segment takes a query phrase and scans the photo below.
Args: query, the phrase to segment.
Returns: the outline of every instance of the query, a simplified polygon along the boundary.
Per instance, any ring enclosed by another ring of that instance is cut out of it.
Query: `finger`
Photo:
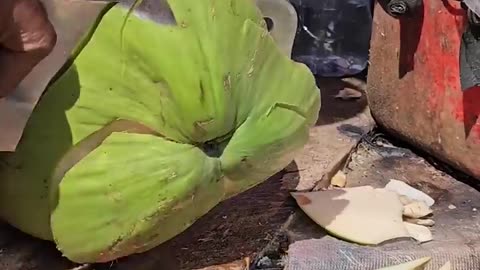
[[[10,18],[5,20],[4,32],[1,36],[0,44],[4,47],[13,51],[21,52],[34,51],[38,51],[46,56],[53,48],[56,41],[56,34],[54,29],[42,4],[37,0],[18,0],[6,7],[11,9]],[[4,14],[7,16],[10,14]]]
[[[35,0],[0,0],[0,2],[7,1],[0,5],[0,18],[4,18],[0,22],[0,98],[9,94],[38,63],[52,51],[56,41],[56,34],[41,3]],[[6,10],[10,7],[10,11]]]

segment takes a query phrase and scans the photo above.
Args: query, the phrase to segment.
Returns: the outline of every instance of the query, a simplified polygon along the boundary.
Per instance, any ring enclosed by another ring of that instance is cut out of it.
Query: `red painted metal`
[[[457,0],[424,0],[424,5],[411,16],[398,19],[391,18],[378,3],[375,9],[370,60],[368,95],[371,111],[377,122],[399,136],[464,171],[480,179],[480,88],[461,92],[459,54],[461,40],[466,24],[466,15]]]

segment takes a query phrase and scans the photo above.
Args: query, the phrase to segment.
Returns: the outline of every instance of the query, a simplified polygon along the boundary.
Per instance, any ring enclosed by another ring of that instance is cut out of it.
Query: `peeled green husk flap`
[[[32,115],[16,153],[1,156],[0,181],[0,216],[21,230],[40,238],[54,241],[66,257],[75,262],[105,262],[153,248],[180,233],[221,201],[257,185],[287,165],[308,140],[308,130],[316,121],[320,103],[320,95],[313,76],[306,66],[292,61],[279,50],[268,33],[261,15],[252,0],[167,0],[176,22],[171,24],[159,22],[144,0],[131,9],[119,4],[108,7],[85,46],[78,52],[72,64],[49,87]]]

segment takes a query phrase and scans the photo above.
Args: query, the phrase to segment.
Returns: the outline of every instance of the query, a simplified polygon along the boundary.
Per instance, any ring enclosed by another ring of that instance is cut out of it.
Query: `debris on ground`
[[[431,232],[429,228],[428,227],[407,222],[404,222],[404,224],[411,237],[418,241],[418,242],[423,243],[428,242],[433,240],[433,237]]]
[[[388,190],[393,191],[400,195],[406,196],[408,198],[414,201],[421,201],[425,202],[430,208],[435,202],[435,200],[425,193],[419,190],[412,187],[406,183],[402,181],[391,179],[389,183],[385,186],[385,189]]]
[[[82,264],[84,265],[80,265],[74,268],[68,270],[89,270],[93,269],[90,267],[93,265],[89,264]]]
[[[391,179],[389,183],[385,187],[385,189],[395,192],[399,195],[400,199],[404,205],[403,216],[406,218],[404,223],[411,237],[421,243],[432,241],[433,237],[429,227],[434,226],[434,221],[431,219],[421,219],[432,215],[433,211],[430,207],[436,202],[430,196],[419,190],[418,190],[399,180]]]
[[[239,260],[229,263],[220,265],[205,267],[207,268],[196,269],[199,270],[248,270],[250,267],[250,257],[249,259],[248,257],[241,260]]]
[[[427,219],[411,218],[406,218],[405,221],[411,223],[426,226],[431,227],[435,225],[435,221],[431,219]]]
[[[345,88],[339,91],[335,98],[343,100],[351,100],[358,99],[362,97],[362,92],[359,91],[355,89],[347,87],[345,87]]]
[[[413,202],[408,204],[404,206],[404,209],[403,214],[405,217],[414,218],[418,219],[429,215],[433,213],[432,209],[424,202],[420,201],[415,201]]]
[[[423,270],[430,261],[432,259],[429,257],[425,257],[420,259],[419,259],[409,262],[393,266],[389,267],[382,268],[376,270]]]
[[[342,188],[346,186],[347,178],[344,172],[340,170],[332,177],[330,185],[334,187],[338,187]]]
[[[273,267],[273,263],[271,259],[267,256],[263,256],[257,263],[257,267],[261,268],[262,269],[269,268]]]
[[[453,210],[457,208],[455,205],[451,204],[448,206],[448,209]]]

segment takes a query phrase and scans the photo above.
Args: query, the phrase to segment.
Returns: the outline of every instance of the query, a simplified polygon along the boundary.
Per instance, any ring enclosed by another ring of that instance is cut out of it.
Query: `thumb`
[[[0,97],[4,96],[11,92],[36,65],[53,50],[56,43],[56,34],[53,26],[48,19],[48,16],[42,4],[37,0],[0,0],[0,19],[0,54]]]

